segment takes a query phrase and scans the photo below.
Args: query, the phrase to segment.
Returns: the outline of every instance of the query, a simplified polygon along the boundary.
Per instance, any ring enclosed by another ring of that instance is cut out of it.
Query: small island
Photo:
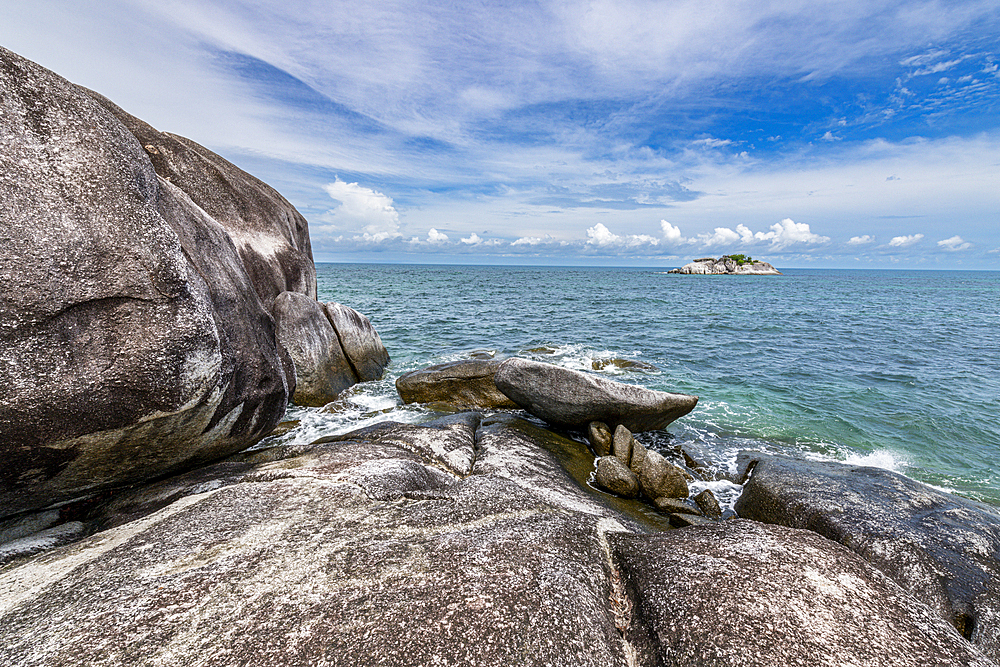
[[[747,275],[783,275],[774,266],[766,262],[754,260],[750,257],[742,254],[724,255],[718,260],[710,257],[697,259],[680,268],[672,269],[667,273],[676,274],[689,274],[714,275],[718,274]]]

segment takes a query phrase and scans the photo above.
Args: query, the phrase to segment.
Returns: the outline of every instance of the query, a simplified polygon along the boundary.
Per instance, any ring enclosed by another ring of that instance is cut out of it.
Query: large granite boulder
[[[333,302],[323,304],[324,311],[337,334],[344,353],[352,367],[359,382],[365,382],[381,379],[390,361],[389,355],[379,335],[366,316],[347,306]]]
[[[317,295],[316,276],[312,255],[307,221],[288,201],[272,188],[209,150],[186,138],[157,130],[126,112],[98,93],[80,88],[120,121],[142,146],[157,176],[183,190],[193,203],[219,224],[231,238],[254,287],[268,311],[277,295],[286,291],[300,292],[315,299]]]
[[[147,151],[123,122],[84,90],[6,50],[0,49],[0,248],[0,430],[0,516],[62,502],[111,486],[169,474],[240,450],[268,434],[281,417],[295,382],[290,360],[276,341],[273,320],[263,305],[229,232],[178,184],[158,175]]]
[[[931,606],[995,661],[1000,661],[1000,516],[991,508],[934,489],[899,474],[883,469],[746,453],[741,456],[741,468],[750,476],[734,509],[742,517],[814,531],[857,552],[918,599]]]
[[[955,632],[950,625],[853,552],[812,532],[736,520],[651,535],[615,533],[608,535],[624,592],[633,600],[624,638],[633,648],[637,665],[744,667],[864,665],[874,667],[974,666],[990,667],[994,664]]]
[[[434,365],[401,375],[396,381],[396,388],[404,404],[441,402],[448,403],[462,409],[517,408],[516,404],[496,388],[493,377],[502,360],[488,359],[469,359]]]
[[[296,385],[293,400],[297,405],[312,406],[322,406],[336,399],[338,394],[359,381],[341,346],[340,340],[330,321],[322,304],[310,297],[297,292],[283,292],[275,299],[272,309],[274,315],[278,340],[287,350],[294,364],[296,376]]]
[[[124,523],[105,517],[105,531],[72,545],[0,569],[0,663],[20,666],[206,663],[214,665],[503,665],[526,664],[628,666],[611,595],[608,531],[640,530],[639,524],[605,505],[567,472],[559,449],[578,445],[516,419],[455,418],[422,426],[387,424],[313,447],[260,450],[121,497],[105,510],[128,518]],[[470,473],[464,476],[421,449],[439,436],[478,454]],[[544,448],[552,437],[556,452]]]
[[[544,420],[559,426],[571,428],[584,428],[590,421],[601,421],[612,427],[623,424],[631,433],[660,429],[694,409],[698,399],[694,396],[662,392],[616,382],[597,376],[552,365],[520,358],[512,358],[504,361],[498,368],[494,378],[497,388],[523,409]]]
[[[301,665],[668,665],[988,665],[992,664],[943,620],[850,551],[811,532],[738,521],[663,533],[663,519],[640,503],[599,493],[587,485],[593,458],[581,444],[514,417],[464,413],[420,425],[384,423],[308,445],[283,445],[240,453],[223,462],[147,486],[118,491],[82,517],[84,540],[0,565],[0,665],[94,667],[126,664]]]

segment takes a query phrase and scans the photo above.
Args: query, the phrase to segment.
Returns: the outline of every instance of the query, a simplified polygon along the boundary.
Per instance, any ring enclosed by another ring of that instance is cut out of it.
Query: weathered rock
[[[0,516],[66,501],[108,487],[163,475],[241,450],[271,431],[280,418],[295,384],[290,360],[276,342],[273,320],[262,304],[229,234],[178,186],[158,176],[145,150],[122,122],[84,90],[6,50],[0,49],[0,216],[0,384]]]
[[[722,516],[722,510],[712,490],[707,488],[694,496],[693,499],[706,517],[715,520],[721,520]]]
[[[604,495],[584,489],[566,471],[562,448],[576,444],[517,419],[496,419],[475,428],[470,420],[419,426],[389,424],[318,446],[255,451],[116,500],[115,509],[130,519],[82,541],[0,570],[0,663],[22,667],[206,662],[215,665],[484,665],[530,664],[620,666],[628,664],[613,606],[607,532],[634,529],[632,521],[603,504]],[[427,460],[410,444],[430,440],[431,431],[481,448],[472,474],[463,479]]]
[[[380,380],[390,361],[390,357],[379,336],[367,317],[353,309],[338,303],[327,303],[323,307],[340,340],[343,350],[360,382]]]
[[[470,359],[434,365],[426,368],[401,375],[396,381],[396,388],[404,403],[421,403],[444,402],[463,409],[517,408],[516,404],[496,388],[493,378],[501,360],[492,360]]]
[[[615,456],[607,456],[596,459],[595,483],[598,487],[626,498],[636,498],[639,494],[639,481],[636,475]]]
[[[271,187],[190,139],[157,130],[129,114],[95,91],[81,89],[116,117],[142,146],[157,176],[182,190],[194,204],[220,225],[235,245],[242,263],[261,300],[269,311],[279,293],[288,291],[299,292],[315,299],[318,294],[307,221],[293,206]]]
[[[593,450],[598,457],[609,455],[612,450],[613,434],[607,425],[602,422],[596,421],[589,423],[587,428],[589,441]]]
[[[808,528],[855,551],[920,600],[931,606],[994,660],[1000,660],[1000,515],[982,505],[939,491],[891,471],[876,468],[800,460],[749,453],[740,456],[743,471],[753,470],[735,507],[739,516],[799,528]]]
[[[320,407],[334,400],[340,392],[359,382],[341,347],[340,341],[321,305],[316,300],[298,292],[283,292],[275,298],[272,310],[275,320],[277,338],[291,356],[296,371],[296,385],[293,401],[299,405]]]
[[[643,468],[647,454],[647,450],[644,445],[637,441],[633,437],[632,444],[632,452],[629,467],[637,474]]]
[[[581,428],[591,421],[601,421],[608,424],[623,425],[632,433],[663,428],[669,423],[691,411],[697,403],[697,397],[656,391],[641,387],[614,382],[604,378],[552,365],[519,358],[512,358],[504,361],[497,370],[495,381],[497,388],[525,410],[538,417],[557,425],[572,428]]]
[[[641,469],[636,472],[639,478],[642,492],[648,499],[655,499],[663,497],[678,498],[688,498],[688,486],[682,472],[679,468],[668,461],[660,454],[654,450],[647,450]]]
[[[694,526],[703,526],[715,524],[717,522],[700,514],[692,514],[685,512],[670,513],[668,517],[672,527],[679,528]]]
[[[633,447],[636,444],[630,431],[622,425],[618,425],[614,432],[612,443],[612,452],[617,459],[626,467],[631,467]]]
[[[700,515],[702,513],[699,507],[692,501],[686,498],[658,497],[653,502],[654,506],[662,512],[669,514],[677,513],[684,514]]]
[[[966,666],[989,667],[993,664],[937,615],[851,551],[812,532],[760,524],[742,519],[651,535],[609,534],[621,580],[633,599],[632,617],[624,636],[637,650],[636,664],[687,666],[744,667],[863,665],[875,667]]]

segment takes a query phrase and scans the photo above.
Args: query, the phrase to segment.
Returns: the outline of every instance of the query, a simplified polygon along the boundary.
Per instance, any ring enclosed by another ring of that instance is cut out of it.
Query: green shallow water
[[[783,277],[666,275],[662,269],[630,269],[318,264],[320,300],[339,301],[368,315],[394,360],[384,381],[359,386],[346,400],[353,408],[333,415],[297,409],[306,431],[345,430],[383,418],[417,422],[428,417],[418,408],[399,406],[392,383],[402,373],[487,348],[501,356],[520,355],[579,369],[592,369],[593,360],[620,358],[652,363],[656,371],[632,371],[610,367],[601,372],[621,381],[701,396],[697,410],[668,428],[671,444],[694,442],[724,467],[732,465],[740,448],[762,449],[886,467],[965,496],[1000,505],[1000,476],[996,471],[1000,439],[1000,272],[789,270]]]

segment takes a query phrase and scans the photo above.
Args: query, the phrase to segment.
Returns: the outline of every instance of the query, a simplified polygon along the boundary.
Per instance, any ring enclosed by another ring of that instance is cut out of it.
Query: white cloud
[[[661,228],[665,239],[670,243],[682,243],[684,240],[680,228],[671,224],[671,223],[665,220],[661,220]]]
[[[534,246],[542,243],[543,239],[539,237],[521,237],[514,241],[511,245],[514,246],[519,246],[523,245]]]
[[[842,137],[839,137],[833,134],[832,131],[827,131],[821,138],[821,140],[829,142],[839,141],[842,140]]]
[[[598,223],[586,231],[588,238],[587,244],[601,246],[605,246],[617,244],[621,242],[621,237],[610,232],[605,225]]]
[[[601,247],[616,246],[633,247],[645,245],[659,245],[659,239],[648,235],[630,235],[622,236],[612,233],[603,223],[597,223],[593,227],[586,229],[587,239],[586,244]]]
[[[484,240],[475,233],[472,233],[469,237],[459,239],[462,243],[470,245],[480,245]]]
[[[444,243],[448,241],[449,237],[445,234],[440,232],[434,228],[430,228],[427,235],[428,242],[434,244]]]
[[[923,234],[919,233],[914,235],[906,235],[893,237],[888,244],[893,247],[908,247],[915,244],[925,237]]]
[[[718,148],[734,144],[731,140],[708,137],[703,139],[693,141],[692,144],[703,146],[709,148]]]
[[[876,240],[874,237],[866,234],[866,235],[851,237],[847,244],[851,245],[864,245],[872,243]]]
[[[951,251],[959,251],[968,249],[972,247],[972,244],[964,241],[958,234],[954,236],[937,242],[937,245],[942,248]]]
[[[729,228],[717,227],[712,234],[704,233],[700,234],[688,241],[692,243],[699,243],[705,248],[735,243],[741,240],[740,234]]]
[[[809,223],[795,223],[789,217],[769,227],[773,231],[765,233],[759,232],[754,235],[756,239],[761,241],[770,240],[772,249],[782,249],[797,244],[818,244],[830,241],[829,237],[822,236],[811,232]]]
[[[749,228],[742,224],[738,224],[736,230],[740,237],[742,242],[746,244],[754,242],[754,234]]]
[[[393,200],[382,193],[361,186],[357,183],[347,183],[337,177],[335,181],[324,186],[325,191],[334,199],[341,203],[332,212],[333,218],[338,222],[357,227],[361,226],[363,240],[378,242],[391,238],[399,237],[399,216],[393,205]]]

